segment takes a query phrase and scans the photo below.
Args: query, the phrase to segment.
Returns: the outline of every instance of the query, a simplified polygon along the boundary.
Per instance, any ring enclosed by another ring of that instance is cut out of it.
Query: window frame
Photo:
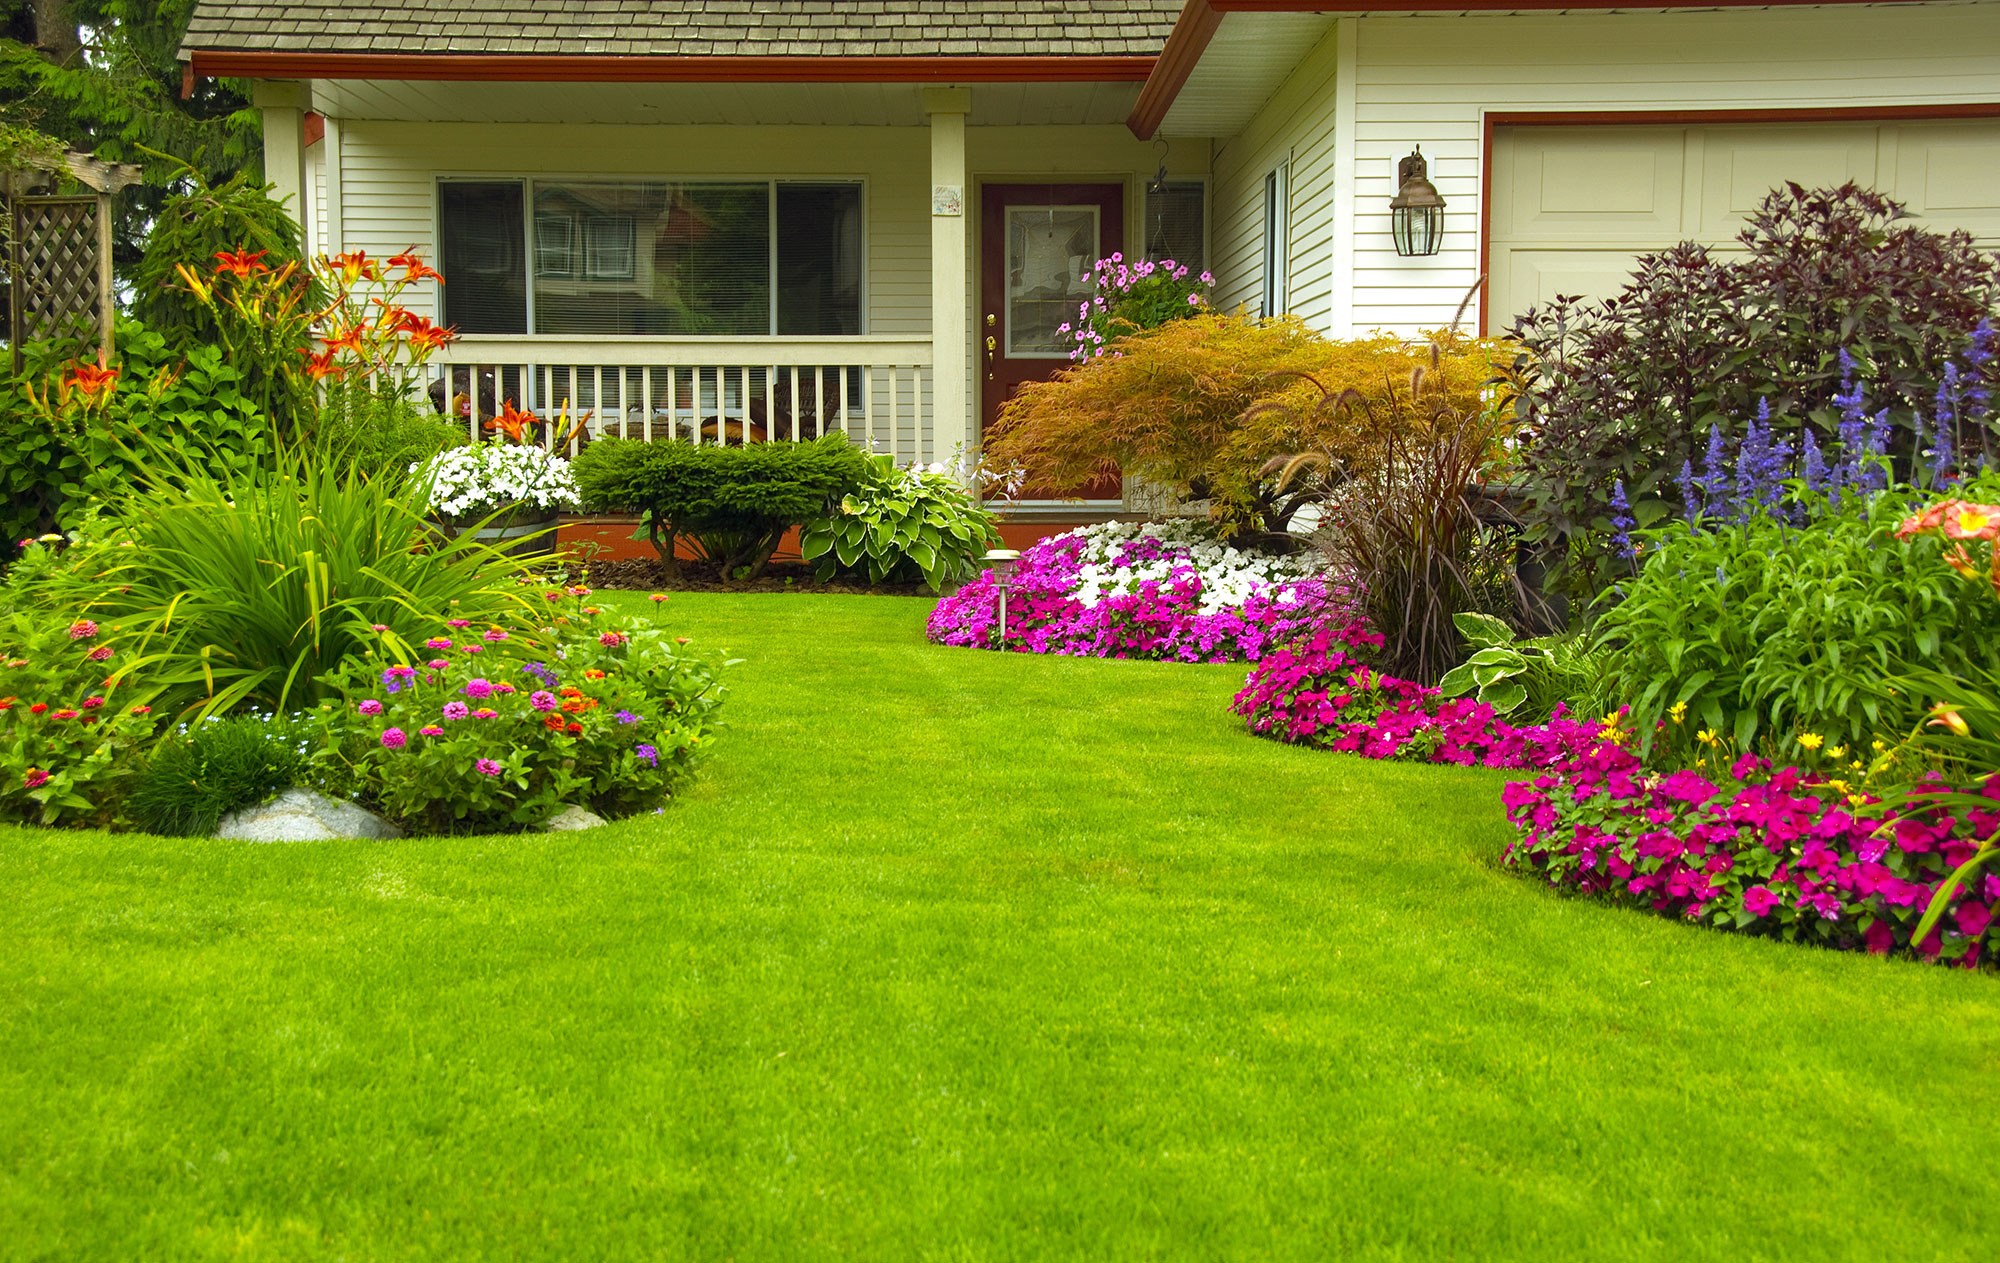
[[[526,333],[467,335],[484,339],[571,339],[578,335],[536,332],[535,278],[540,274],[535,228],[537,183],[686,184],[767,184],[771,223],[767,264],[771,296],[766,332],[755,334],[680,334],[600,335],[607,339],[639,342],[767,340],[776,343],[798,340],[802,335],[776,334],[778,310],[777,188],[782,184],[853,185],[859,191],[860,263],[858,333],[851,335],[810,335],[816,337],[869,337],[872,324],[872,180],[863,173],[746,173],[706,172],[693,174],[645,172],[545,172],[529,175],[513,171],[433,171],[432,252],[441,255],[443,244],[443,204],[436,187],[450,182],[521,184],[525,241]],[[438,282],[430,282],[435,310],[442,313],[442,295]],[[581,278],[584,259],[574,258],[575,268],[568,277]],[[633,261],[636,272],[636,232],[634,228]],[[573,247],[588,244],[573,237]]]
[[[1284,314],[1288,304],[1289,225],[1288,220],[1288,163],[1281,162],[1267,172],[1264,179],[1263,198],[1262,267],[1260,317],[1269,318]]]
[[[1205,175],[1168,176],[1168,185],[1184,185],[1199,186],[1201,190],[1202,222],[1201,242],[1203,266],[1195,271],[1212,270],[1211,263],[1213,248],[1214,208],[1213,189],[1210,177]],[[1142,248],[1147,258],[1151,258],[1150,245],[1151,224],[1149,216],[1142,226],[1147,242]],[[1140,201],[1141,214],[1145,217],[1147,209],[1146,201],[1152,194],[1142,185]]]

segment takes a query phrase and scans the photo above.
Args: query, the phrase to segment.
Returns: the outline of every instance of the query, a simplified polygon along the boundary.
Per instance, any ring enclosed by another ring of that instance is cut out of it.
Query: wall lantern
[[[1427,164],[1417,145],[1411,154],[1400,161],[1397,169],[1399,189],[1390,202],[1394,243],[1399,257],[1417,257],[1435,255],[1441,247],[1444,200],[1427,177]]]
[[[998,615],[999,636],[995,648],[1003,648],[1007,633],[1007,599],[1021,555],[1018,550],[996,549],[985,553],[982,558],[991,571],[999,594]]]

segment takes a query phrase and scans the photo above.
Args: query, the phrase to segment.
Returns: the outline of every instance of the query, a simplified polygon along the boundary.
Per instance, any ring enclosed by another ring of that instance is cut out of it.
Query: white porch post
[[[938,457],[950,446],[962,444],[967,467],[959,472],[966,477],[977,443],[977,423],[971,390],[972,307],[968,289],[967,175],[965,120],[972,100],[969,88],[926,88],[921,91],[931,133],[931,213],[933,428]]]
[[[303,84],[291,82],[260,82],[254,88],[253,103],[261,110],[265,179],[274,186],[272,196],[285,205],[289,213],[303,225],[309,218],[303,173],[302,125],[308,94]]]

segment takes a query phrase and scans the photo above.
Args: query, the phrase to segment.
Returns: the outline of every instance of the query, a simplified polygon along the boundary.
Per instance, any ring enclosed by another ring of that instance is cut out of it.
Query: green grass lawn
[[[1370,763],[1251,739],[1225,710],[1242,669],[989,655],[922,644],[925,603],[894,598],[676,596],[668,620],[738,656],[727,730],[690,795],[663,813],[574,836],[281,845],[0,830],[0,1257],[30,1259],[736,1258],[1992,1259],[2000,1247],[1991,1169],[2000,1092],[2000,985],[1992,978],[1748,940],[1559,897],[1501,869],[1500,773]]]

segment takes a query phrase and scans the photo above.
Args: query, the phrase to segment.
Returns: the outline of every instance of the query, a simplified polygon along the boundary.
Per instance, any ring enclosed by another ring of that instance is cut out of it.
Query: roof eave
[[[964,83],[1027,82],[1145,82],[1151,77],[1156,59],[1150,56],[685,56],[336,53],[197,49],[188,52],[188,69],[193,76],[275,79],[344,79],[511,82]]]

